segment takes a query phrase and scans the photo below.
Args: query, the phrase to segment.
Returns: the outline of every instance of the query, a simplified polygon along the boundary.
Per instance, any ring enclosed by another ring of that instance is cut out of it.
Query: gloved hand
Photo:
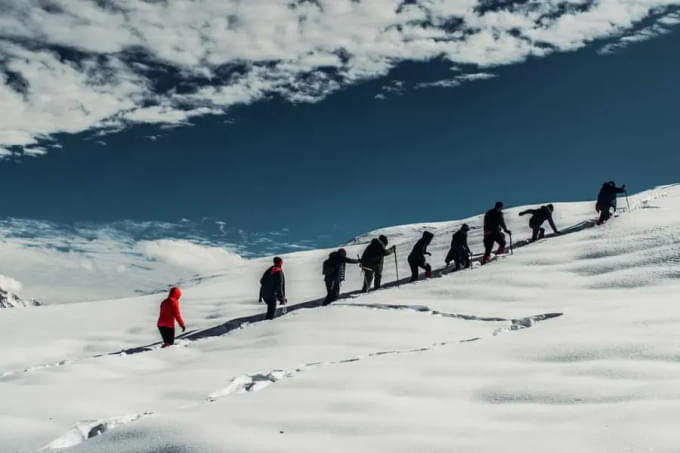
[[[510,230],[506,230],[506,233],[511,236],[512,236],[512,232]]]
[[[627,190],[627,187],[625,183],[622,187],[622,188],[624,191]]]
[[[182,326],[182,332],[185,332],[186,330],[186,326]]]
[[[433,255],[429,252],[425,252],[425,255],[431,256]]]

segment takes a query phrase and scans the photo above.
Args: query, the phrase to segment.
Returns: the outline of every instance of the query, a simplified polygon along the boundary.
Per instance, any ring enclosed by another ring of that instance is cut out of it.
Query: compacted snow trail
[[[264,313],[232,319],[210,328],[199,330],[193,330],[177,335],[177,340],[194,341],[206,338],[224,335],[232,331],[253,323],[265,321]],[[63,366],[74,363],[77,359],[64,359],[55,363],[35,365],[19,370],[11,370],[0,373],[0,379],[22,372],[26,373],[47,368]],[[101,357],[105,355],[128,355],[146,352],[159,347],[162,343],[158,341],[147,345],[134,347],[119,351],[96,355],[78,360]],[[559,234],[549,234],[537,244],[551,238],[581,231],[596,225],[594,220],[584,221],[564,229]],[[290,313],[297,310],[322,307],[323,297],[312,300],[286,306],[286,312]],[[462,269],[458,271],[449,265],[433,270],[432,278],[440,278],[445,275],[466,270]],[[398,288],[411,283],[407,277],[403,279],[385,282],[382,286],[382,290]],[[337,300],[349,299],[356,299],[366,294],[359,290],[342,293]],[[450,314],[433,311],[433,314],[466,319],[488,320],[472,315]],[[523,240],[512,246],[516,249],[532,244],[530,240]],[[472,256],[471,264],[481,263],[481,255]],[[372,308],[408,308],[408,306],[386,306],[380,307],[373,304]],[[280,308],[278,317],[285,316]],[[476,266],[467,270],[476,270],[481,269]],[[353,305],[369,307],[368,305],[355,304]],[[432,311],[426,307],[423,311]],[[508,321],[500,318],[496,320]]]
[[[349,290],[342,300],[320,309],[323,284],[319,269],[329,249],[284,255],[290,301],[307,301],[289,306],[287,315],[262,323],[263,307],[254,300],[260,274],[269,264],[269,259],[251,260],[183,289],[182,310],[191,330],[172,348],[158,349],[155,319],[163,295],[5,311],[0,315],[0,330],[6,338],[0,360],[0,427],[0,452],[24,453],[38,450],[100,453],[179,452],[390,451],[553,451],[562,452],[676,451],[680,436],[675,427],[680,420],[679,310],[675,304],[680,286],[680,187],[670,185],[631,197],[631,211],[602,226],[593,227],[593,202],[555,204],[556,223],[565,234],[529,245],[525,239],[515,242],[518,252],[491,265],[460,272],[439,268],[431,280],[397,286],[395,268],[386,262],[384,279],[389,288],[364,294]],[[470,246],[478,252],[481,241],[480,216],[459,221],[385,228],[365,235],[346,247],[350,256],[360,253],[368,240],[384,232],[400,250],[399,275],[408,275],[405,253],[426,229],[434,233],[431,264],[443,263],[452,233],[464,222],[471,225]],[[519,207],[505,211],[509,226],[518,237],[528,232]],[[348,267],[346,288],[360,288],[362,275],[357,267]]]

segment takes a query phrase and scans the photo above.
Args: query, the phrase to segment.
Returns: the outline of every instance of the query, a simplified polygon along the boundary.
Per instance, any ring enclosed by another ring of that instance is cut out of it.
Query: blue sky
[[[459,218],[479,213],[499,199],[510,205],[594,198],[603,180],[615,179],[635,191],[678,180],[680,130],[677,123],[680,33],[680,18],[673,2],[660,2],[656,10],[637,10],[635,2],[621,2],[632,17],[612,30],[601,24],[602,15],[615,23],[622,11],[597,10],[597,4],[585,2],[573,10],[537,13],[521,3],[503,2],[490,9],[498,15],[488,31],[494,43],[481,45],[467,38],[453,50],[423,51],[417,46],[398,59],[387,51],[366,61],[360,50],[314,54],[318,61],[303,70],[288,68],[302,59],[264,57],[202,57],[203,68],[187,75],[187,68],[196,66],[183,51],[167,57],[168,49],[149,47],[138,55],[138,47],[111,30],[116,49],[93,43],[89,49],[68,41],[46,43],[41,51],[24,45],[19,37],[60,18],[59,9],[42,12],[40,22],[21,21],[25,30],[0,33],[1,72],[8,103],[25,116],[0,119],[1,179],[6,192],[0,203],[1,216],[50,221],[55,229],[75,224],[112,224],[142,239],[172,235],[229,244],[246,253],[257,254],[339,244],[362,232],[388,225]],[[457,17],[484,33],[490,14],[484,12],[447,14],[448,6],[471,2],[431,2],[432,10],[450,21],[425,30],[456,34]],[[18,55],[55,70],[52,85],[28,63],[20,64]],[[598,27],[578,27],[559,17],[568,13],[584,23],[596,16]],[[76,108],[54,106],[52,101],[72,89],[83,92],[63,102]],[[295,55],[297,43],[284,40],[277,52]],[[535,39],[528,50],[513,41],[521,34]],[[148,93],[135,92],[135,77],[144,79]],[[271,82],[273,72],[286,81],[259,90],[260,85]],[[329,69],[328,56],[341,59],[340,69]],[[62,71],[47,59],[72,62]],[[110,92],[93,87],[98,76]],[[342,13],[371,16],[372,10]],[[541,14],[555,21],[545,26]],[[193,103],[200,95],[212,100]],[[498,25],[500,16],[511,25]]]

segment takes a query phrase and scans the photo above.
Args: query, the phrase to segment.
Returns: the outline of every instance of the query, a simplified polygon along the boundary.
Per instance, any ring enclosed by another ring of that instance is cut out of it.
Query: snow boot
[[[505,253],[505,247],[503,246],[499,246],[498,250],[494,253],[497,255],[500,255]]]
[[[482,266],[483,265],[487,263],[490,262],[490,255],[487,255],[485,254],[482,259],[481,262]]]
[[[545,230],[544,228],[540,228],[538,236],[538,239],[543,239],[545,235]]]

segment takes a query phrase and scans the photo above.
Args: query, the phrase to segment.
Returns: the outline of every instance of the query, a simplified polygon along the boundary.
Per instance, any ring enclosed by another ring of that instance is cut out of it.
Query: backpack
[[[324,276],[332,274],[334,270],[334,268],[331,263],[329,258],[323,262],[322,269],[322,273]]]

